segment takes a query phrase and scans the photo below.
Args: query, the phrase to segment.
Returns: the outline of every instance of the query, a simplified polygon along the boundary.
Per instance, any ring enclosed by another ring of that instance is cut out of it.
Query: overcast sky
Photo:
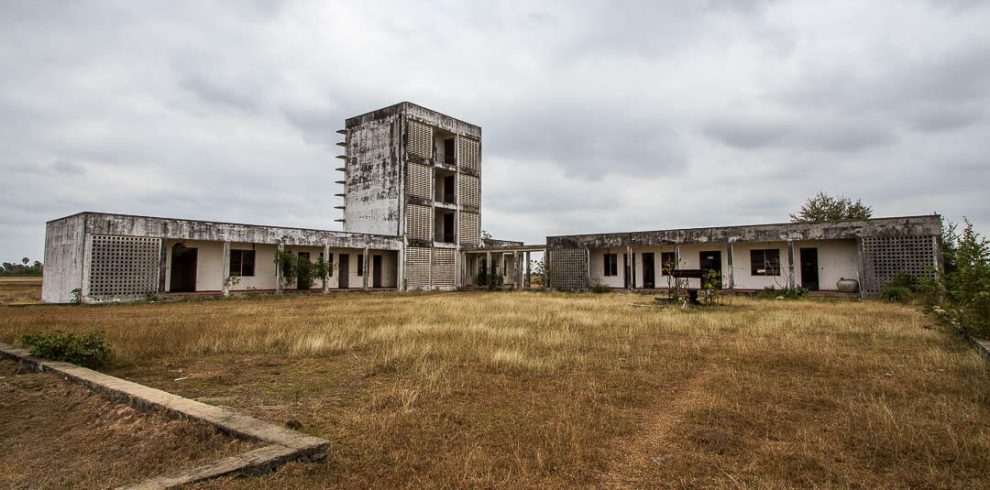
[[[967,215],[985,235],[990,224],[990,1],[813,2],[703,1],[589,2],[328,2],[62,2],[31,0],[0,5],[0,260],[42,256],[45,221],[84,210],[335,229],[337,133],[346,117],[408,100],[483,127],[483,228],[501,238],[541,242],[546,235],[783,221],[816,191],[860,197],[880,216],[940,213],[953,221]]]

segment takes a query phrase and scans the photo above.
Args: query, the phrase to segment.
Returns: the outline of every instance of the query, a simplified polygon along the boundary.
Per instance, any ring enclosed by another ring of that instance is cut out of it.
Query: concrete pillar
[[[734,242],[731,238],[728,242],[728,252],[727,256],[728,276],[728,287],[730,291],[734,292],[734,249],[733,244]]]
[[[323,260],[329,267],[330,261],[330,247],[328,243],[324,245],[323,254]],[[324,294],[329,292],[329,277],[321,277],[322,285],[322,290]],[[328,272],[332,274],[332,270]]]
[[[550,276],[549,272],[550,256],[551,252],[549,249],[545,249],[542,261],[543,263],[542,286],[545,290],[550,288],[549,278]]]
[[[492,267],[492,258],[491,253],[489,250],[486,254],[486,278],[490,283],[493,272]],[[484,285],[487,286],[487,284]]]
[[[523,269],[523,252],[516,252],[516,289],[522,289]]]
[[[222,293],[224,297],[229,296],[230,292],[230,273],[231,251],[231,243],[228,241],[224,241],[222,245],[222,264],[221,268],[222,280]]]
[[[161,242],[160,253],[159,275],[158,288],[158,292],[162,294],[166,292],[166,283],[168,248],[166,239],[162,238]]]
[[[627,244],[626,249],[625,267],[624,274],[630,276],[625,278],[626,288],[628,290],[635,289],[635,261],[633,255],[631,246]]]
[[[397,256],[397,271],[396,275],[397,285],[397,289],[400,291],[406,291],[405,282],[404,270],[405,254],[405,245],[403,245],[401,249],[396,252]]]
[[[591,277],[590,254],[590,248],[586,248],[586,263],[585,286],[586,288],[590,288],[592,284]]]
[[[362,288],[366,290],[368,289],[368,278],[370,274],[369,265],[369,249],[366,245],[363,250],[362,255],[363,270],[362,281]]]
[[[276,281],[275,290],[276,294],[282,294],[283,290],[282,279],[283,274],[281,261],[280,258],[281,255],[284,251],[284,243],[278,242],[276,250],[276,254],[275,283]]]
[[[788,273],[788,287],[791,288],[795,286],[795,281],[794,258],[795,257],[794,250],[794,245],[793,241],[789,240],[787,242]]]
[[[525,255],[525,288],[528,289],[531,287],[531,252],[526,250]]]

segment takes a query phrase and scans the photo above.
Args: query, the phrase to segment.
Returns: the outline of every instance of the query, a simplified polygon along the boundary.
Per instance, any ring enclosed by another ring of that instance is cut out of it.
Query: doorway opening
[[[349,288],[349,262],[350,254],[345,253],[339,254],[338,267],[339,274],[338,279],[338,287],[341,289],[345,289]]]
[[[800,248],[800,260],[801,286],[809,291],[816,291],[820,289],[819,280],[818,253],[817,248]]]
[[[196,292],[196,287],[198,249],[185,247],[183,243],[177,243],[172,248],[171,261],[170,292]]]
[[[647,289],[655,289],[655,271],[654,260],[655,256],[654,253],[642,253],[643,287]]]
[[[701,285],[703,288],[707,280],[708,271],[714,271],[717,275],[714,286],[717,288],[721,288],[722,267],[721,255],[721,251],[701,251],[699,257],[700,269],[704,271],[705,275],[701,280]]]

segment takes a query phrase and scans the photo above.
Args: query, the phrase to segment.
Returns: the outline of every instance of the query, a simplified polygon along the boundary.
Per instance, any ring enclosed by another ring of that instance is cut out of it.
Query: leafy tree
[[[961,327],[972,334],[985,338],[990,338],[990,243],[973,229],[973,224],[966,220],[961,233],[956,234],[954,226],[950,227],[949,243],[943,242],[943,250],[952,255],[951,260],[946,260],[944,265],[943,282],[950,312]]]
[[[43,264],[38,261],[34,261],[33,264],[29,265],[31,262],[29,258],[25,257],[20,260],[20,263],[14,262],[4,262],[0,268],[0,276],[7,277],[30,276],[41,276],[43,271]]]
[[[872,215],[872,208],[866,205],[858,198],[854,201],[848,197],[842,196],[833,197],[819,191],[816,195],[805,202],[798,213],[789,215],[793,223],[811,223],[858,219],[869,219]]]

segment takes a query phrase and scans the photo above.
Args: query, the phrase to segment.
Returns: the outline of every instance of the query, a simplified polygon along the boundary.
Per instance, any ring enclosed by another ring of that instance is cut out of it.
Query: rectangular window
[[[662,271],[664,275],[670,275],[671,271],[677,268],[676,260],[674,252],[661,252],[661,265]]]
[[[776,276],[780,275],[780,253],[779,249],[763,249],[759,250],[750,250],[751,268],[751,275],[756,276]]]
[[[230,250],[230,262],[229,275],[234,276],[249,277],[254,276],[255,262],[255,250]]]
[[[604,276],[617,276],[617,254],[604,254]]]
[[[359,276],[360,277],[364,275],[364,255],[358,255],[357,266],[357,276]]]

